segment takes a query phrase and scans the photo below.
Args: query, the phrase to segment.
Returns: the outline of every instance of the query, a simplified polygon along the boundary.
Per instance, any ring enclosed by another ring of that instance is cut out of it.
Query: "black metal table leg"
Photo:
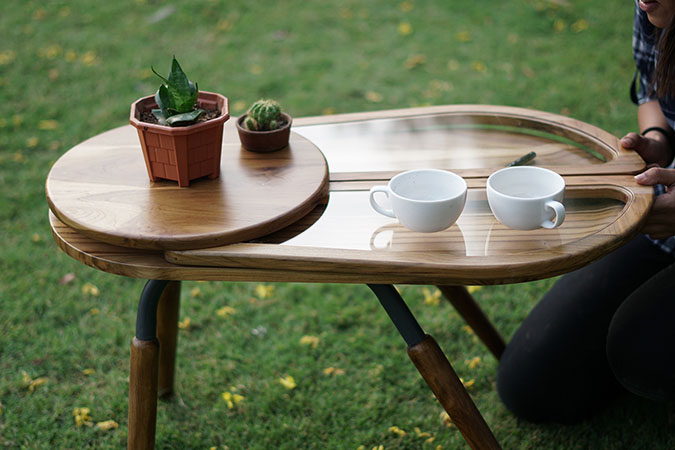
[[[136,329],[136,335],[131,342],[128,426],[128,449],[136,449],[149,450],[154,448],[155,440],[158,385],[159,355],[159,342],[157,338],[157,310],[160,298],[169,281],[149,280],[146,284],[140,298],[137,316]]]
[[[493,434],[446,357],[432,336],[426,335],[398,292],[393,285],[370,284],[368,285],[375,294],[408,346],[408,354],[412,361],[469,445],[474,449],[486,449],[495,450],[501,448]]]

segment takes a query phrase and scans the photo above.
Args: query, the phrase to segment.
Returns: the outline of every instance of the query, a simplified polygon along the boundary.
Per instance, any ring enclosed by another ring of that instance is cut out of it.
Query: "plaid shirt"
[[[637,95],[638,105],[650,101],[657,100],[671,128],[675,128],[675,102],[670,98],[658,98],[651,88],[651,80],[658,56],[657,44],[658,30],[648,19],[647,14],[640,9],[636,0],[635,7],[633,35],[632,40],[633,53],[639,75],[639,85]],[[665,252],[675,255],[675,235],[662,240],[650,239]],[[664,185],[656,185],[655,190],[655,195],[659,195],[665,192]],[[654,86],[654,90],[658,90],[658,86]]]

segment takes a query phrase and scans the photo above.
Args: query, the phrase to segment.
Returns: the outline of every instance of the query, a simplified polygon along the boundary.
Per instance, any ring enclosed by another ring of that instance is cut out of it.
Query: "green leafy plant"
[[[283,122],[281,112],[281,108],[279,103],[273,100],[265,99],[257,100],[248,110],[246,119],[244,120],[244,124],[247,129],[251,131],[269,131],[274,130],[282,126]]]
[[[186,126],[194,123],[204,110],[196,108],[198,93],[198,85],[189,80],[174,55],[172,62],[171,69],[167,79],[156,72],[153,66],[152,70],[164,83],[159,88],[155,95],[155,100],[160,109],[153,109],[152,113],[157,119],[161,125],[178,126]]]

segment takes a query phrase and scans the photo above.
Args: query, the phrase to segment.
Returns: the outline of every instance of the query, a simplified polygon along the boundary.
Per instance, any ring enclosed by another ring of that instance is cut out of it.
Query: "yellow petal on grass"
[[[567,26],[566,22],[561,19],[558,19],[554,21],[553,27],[554,31],[559,33],[565,31],[565,30]]]
[[[404,66],[408,69],[410,70],[414,68],[425,64],[427,60],[426,56],[422,54],[415,54],[417,55],[412,55],[405,61]]]
[[[82,374],[86,376],[94,374],[96,372],[95,369],[91,368],[87,368],[87,369],[82,370]]]
[[[259,284],[261,285],[257,285],[255,289],[255,293],[260,299],[264,299],[269,297],[273,294],[275,287],[274,285],[265,285]]]
[[[54,59],[62,54],[63,51],[62,47],[56,44],[54,44],[49,46],[38,49],[37,53],[38,57],[46,59]]]
[[[339,368],[329,367],[324,369],[323,368],[323,373],[328,376],[332,375],[336,376],[343,375],[345,374],[345,370]]]
[[[190,327],[191,321],[190,317],[187,317],[181,321],[178,322],[178,325],[179,329],[187,329]]]
[[[221,19],[217,24],[217,29],[220,31],[229,31],[232,27],[232,23],[231,21],[226,19]]]
[[[47,381],[47,377],[39,377],[41,378],[34,379],[29,385],[29,390],[31,393],[40,386],[44,385]]]
[[[26,372],[22,370],[22,379],[24,386],[28,388],[29,392],[33,393],[38,387],[44,385],[47,381],[47,377],[41,377],[34,379]]]
[[[484,287],[482,286],[467,286],[466,288],[469,293],[472,294],[482,289]]]
[[[89,426],[93,426],[92,419],[90,415],[90,408],[82,407],[82,408],[78,407],[73,409],[73,414],[76,426],[80,427],[84,425]]]
[[[403,430],[396,426],[393,426],[388,429],[389,432],[396,434],[401,437],[404,437],[407,433]]]
[[[225,306],[215,311],[217,316],[225,318],[236,313],[235,309],[229,306]]]
[[[377,103],[382,101],[383,100],[383,96],[381,94],[374,91],[367,91],[365,95],[366,100],[370,102]]]
[[[470,379],[472,380],[464,381],[460,376],[460,380],[466,389],[469,389],[473,387],[475,383],[475,379]]]
[[[465,364],[470,368],[468,369],[473,369],[481,362],[481,358],[479,357],[475,357],[471,359],[465,361]]]
[[[13,50],[3,50],[5,51],[0,51],[0,65],[7,65],[11,63],[15,60],[16,56],[16,52]]]
[[[306,335],[302,337],[301,337],[299,342],[303,345],[307,345],[312,347],[313,348],[317,348],[320,339],[316,336]]]
[[[100,295],[100,291],[99,290],[96,286],[91,283],[86,282],[82,287],[82,293],[86,295],[98,296]]]
[[[40,141],[41,140],[36,137],[38,136],[32,136],[27,139],[26,140],[26,147],[30,148],[34,148],[37,147],[37,146]]]
[[[486,72],[487,68],[485,64],[483,62],[479,61],[473,61],[471,64],[472,70],[476,71],[474,72],[482,73]]]
[[[415,427],[414,429],[415,433],[418,438],[427,438],[431,437],[431,434],[427,432],[422,432],[420,428],[419,427]]]
[[[405,36],[410,35],[413,31],[411,24],[407,22],[402,22],[398,25],[397,30],[400,35]]]
[[[423,288],[422,293],[423,291],[424,299],[424,304],[429,305],[435,306],[439,305],[440,301],[441,294],[440,290],[436,289],[435,289],[433,293],[427,288]]]
[[[467,334],[472,335],[474,335],[475,334],[473,329],[468,325],[466,325],[462,327],[462,331],[463,329]]]
[[[579,19],[571,25],[571,29],[574,33],[578,33],[588,29],[589,25],[588,21],[584,19]]]
[[[440,414],[441,423],[448,427],[452,427],[453,425],[453,423],[451,419],[446,411],[442,411]]]
[[[25,160],[25,158],[22,152],[15,152],[13,156],[13,160],[16,162],[24,162]]]
[[[41,237],[38,233],[34,233],[32,236],[32,241],[35,243],[37,243],[41,241]]]
[[[467,42],[471,41],[471,36],[469,32],[467,31],[460,31],[456,33],[455,34],[455,40],[459,42]]]
[[[237,404],[244,400],[244,396],[234,393],[228,392],[230,391],[226,391],[221,394],[221,395],[223,399],[226,403],[228,407],[228,409],[233,409],[235,406]]]
[[[93,66],[97,64],[98,64],[98,58],[97,54],[93,51],[88,51],[81,55],[80,60],[87,66]]]
[[[258,75],[262,73],[263,71],[263,67],[260,65],[256,64],[249,66],[249,72],[254,75]]]
[[[99,308],[93,308],[88,312],[93,316],[95,316],[99,314],[100,312]]]
[[[327,107],[323,109],[321,113],[323,115],[331,115],[335,114],[336,111],[335,108],[331,107]]]
[[[297,385],[293,377],[291,376],[288,376],[284,377],[278,379],[279,383],[283,385],[286,389],[290,390],[294,389]]]
[[[201,295],[201,291],[199,287],[194,287],[191,291],[190,293],[191,297],[195,298],[200,296]]]
[[[413,10],[414,6],[413,2],[408,0],[401,2],[399,5],[399,10],[403,12],[409,12]]]
[[[105,421],[101,421],[96,424],[96,428],[101,430],[104,431],[108,431],[114,429],[116,429],[120,426],[113,420],[107,420]]]
[[[33,13],[33,19],[36,20],[43,20],[46,16],[46,10],[43,8],[37,8]]]
[[[55,120],[41,120],[38,124],[38,129],[43,130],[54,130],[58,128],[59,127],[59,123]]]

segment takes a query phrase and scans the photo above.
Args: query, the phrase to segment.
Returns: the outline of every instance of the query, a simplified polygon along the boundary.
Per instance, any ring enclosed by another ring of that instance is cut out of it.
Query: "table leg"
[[[471,294],[466,289],[464,286],[457,286],[439,285],[438,288],[444,295],[486,346],[497,359],[499,360],[505,348],[505,341],[482,310]]]
[[[160,298],[169,281],[148,280],[140,298],[137,316],[136,329],[136,335],[131,342],[128,429],[128,449],[141,450],[149,450],[154,448],[155,437],[158,387],[158,375],[160,354],[157,336],[157,309]]]
[[[160,345],[159,361],[158,390],[160,397],[169,397],[173,395],[178,328],[181,281],[171,281],[164,290],[160,298],[157,313],[157,335]]]
[[[425,334],[400,295],[392,285],[379,285],[373,284],[369,286],[377,296],[385,310],[408,346],[408,354],[415,365],[469,445],[474,449],[502,449],[451,365],[438,345],[432,337]]]

